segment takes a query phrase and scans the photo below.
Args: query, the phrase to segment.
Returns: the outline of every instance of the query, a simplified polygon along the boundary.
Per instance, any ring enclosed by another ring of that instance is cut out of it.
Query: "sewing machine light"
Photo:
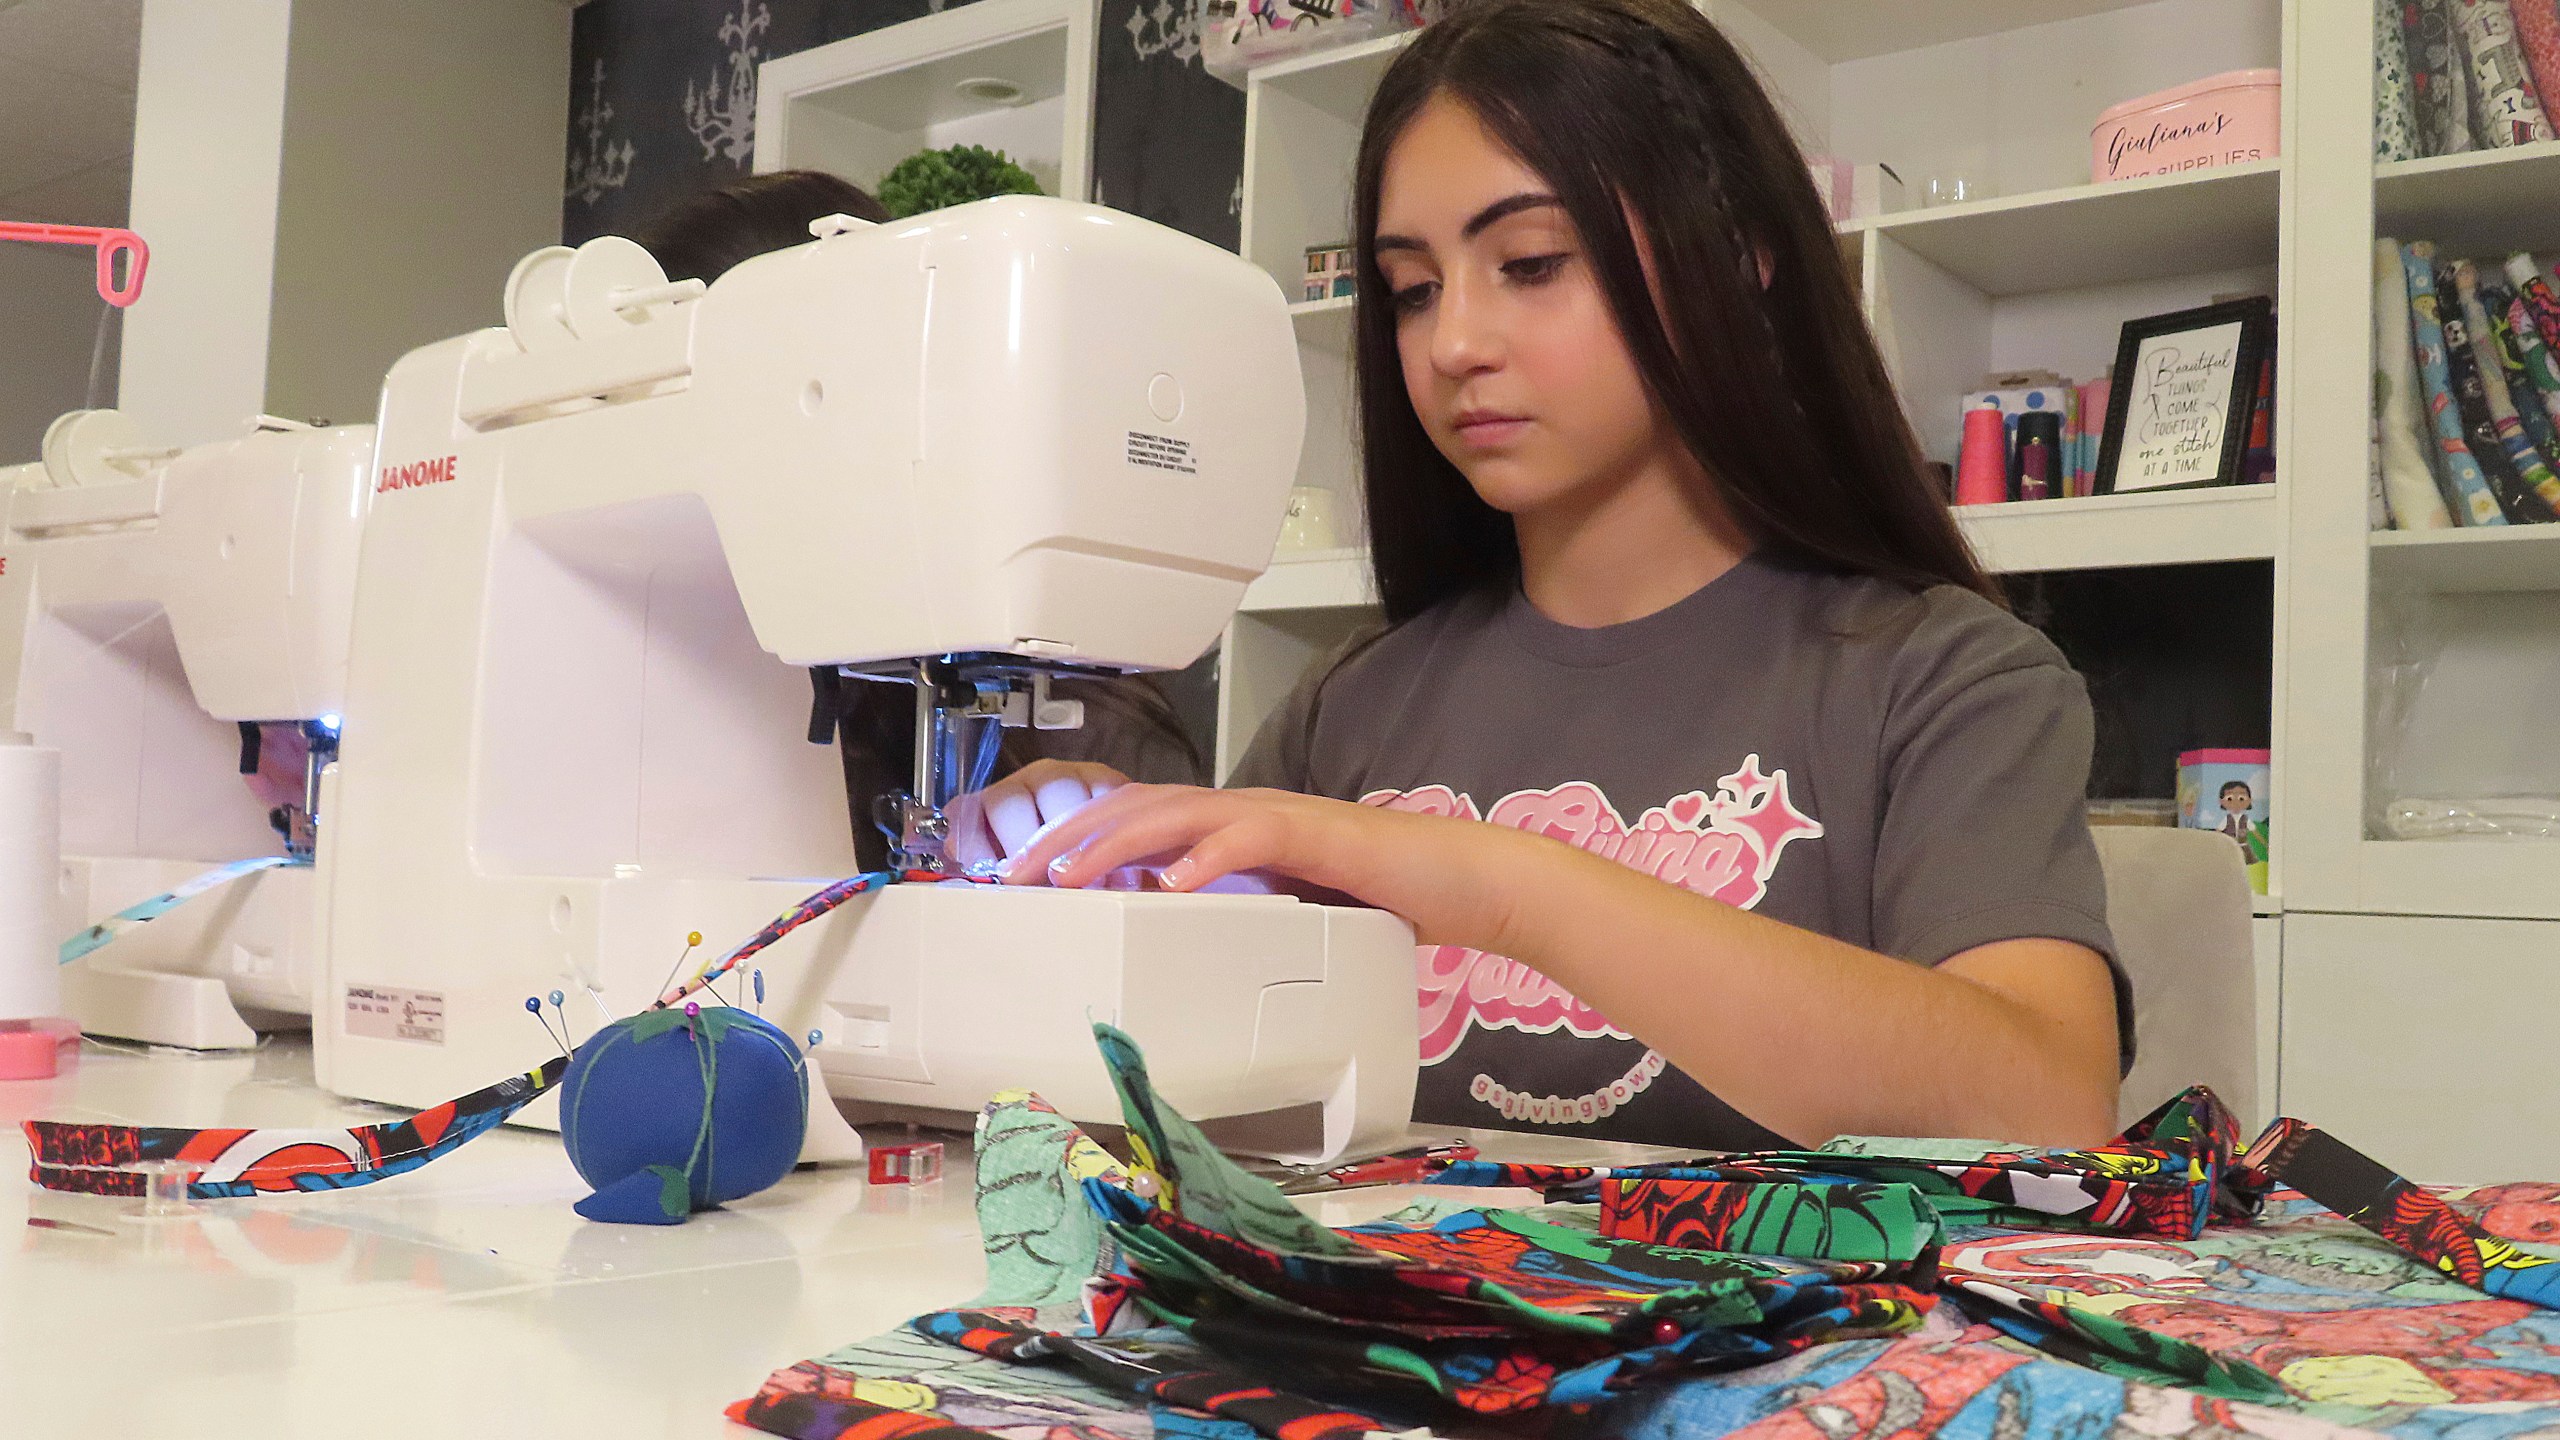
[[[342,715],[333,712],[321,715],[316,722],[320,730],[330,736],[336,736],[340,733],[342,725]]]

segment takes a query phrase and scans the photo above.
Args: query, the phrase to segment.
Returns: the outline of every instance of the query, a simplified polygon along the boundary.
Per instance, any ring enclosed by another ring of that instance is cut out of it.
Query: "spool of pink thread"
[[[52,1078],[59,1072],[59,1043],[55,1034],[35,1029],[0,1030],[0,1081]]]
[[[1954,500],[1957,505],[2000,503],[2009,499],[2007,491],[2008,464],[2006,418],[1995,406],[1969,410],[1965,414]]]
[[[2080,433],[2074,472],[2074,494],[2086,496],[2096,494],[2095,474],[2103,439],[2111,393],[2111,375],[2102,375],[2079,386],[2077,423]]]

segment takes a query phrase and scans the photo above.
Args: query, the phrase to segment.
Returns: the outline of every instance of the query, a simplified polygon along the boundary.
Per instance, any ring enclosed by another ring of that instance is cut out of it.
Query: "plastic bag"
[[[2435,592],[2376,574],[2369,645],[2365,834],[2374,839],[2560,839],[2560,761],[2531,720],[2560,704],[2560,674],[2547,661],[2560,647],[2560,591]]]
[[[2512,797],[2402,798],[2389,802],[2384,823],[2392,838],[2408,840],[2459,838],[2522,839],[2560,839],[2560,796],[2516,796]]]

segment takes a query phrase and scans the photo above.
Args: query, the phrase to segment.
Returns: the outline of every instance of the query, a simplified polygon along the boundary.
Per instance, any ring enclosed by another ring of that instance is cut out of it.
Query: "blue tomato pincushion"
[[[585,1218],[620,1223],[677,1224],[691,1213],[760,1192],[785,1176],[799,1156],[807,1120],[807,1090],[800,1051],[780,1029],[742,1009],[719,1007],[651,1010],[610,1024],[576,1049],[562,1081],[560,1106],[562,1136],[574,1167],[596,1191],[574,1207]]]

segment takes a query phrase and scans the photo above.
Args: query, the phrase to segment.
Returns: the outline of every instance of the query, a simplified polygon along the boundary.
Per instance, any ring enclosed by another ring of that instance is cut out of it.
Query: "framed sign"
[[[2231,484],[2240,481],[2260,372],[2270,347],[2273,311],[2267,298],[2252,298],[2129,321],[2122,328],[2113,374],[2113,388],[2096,475],[2096,493],[2121,493]]]

